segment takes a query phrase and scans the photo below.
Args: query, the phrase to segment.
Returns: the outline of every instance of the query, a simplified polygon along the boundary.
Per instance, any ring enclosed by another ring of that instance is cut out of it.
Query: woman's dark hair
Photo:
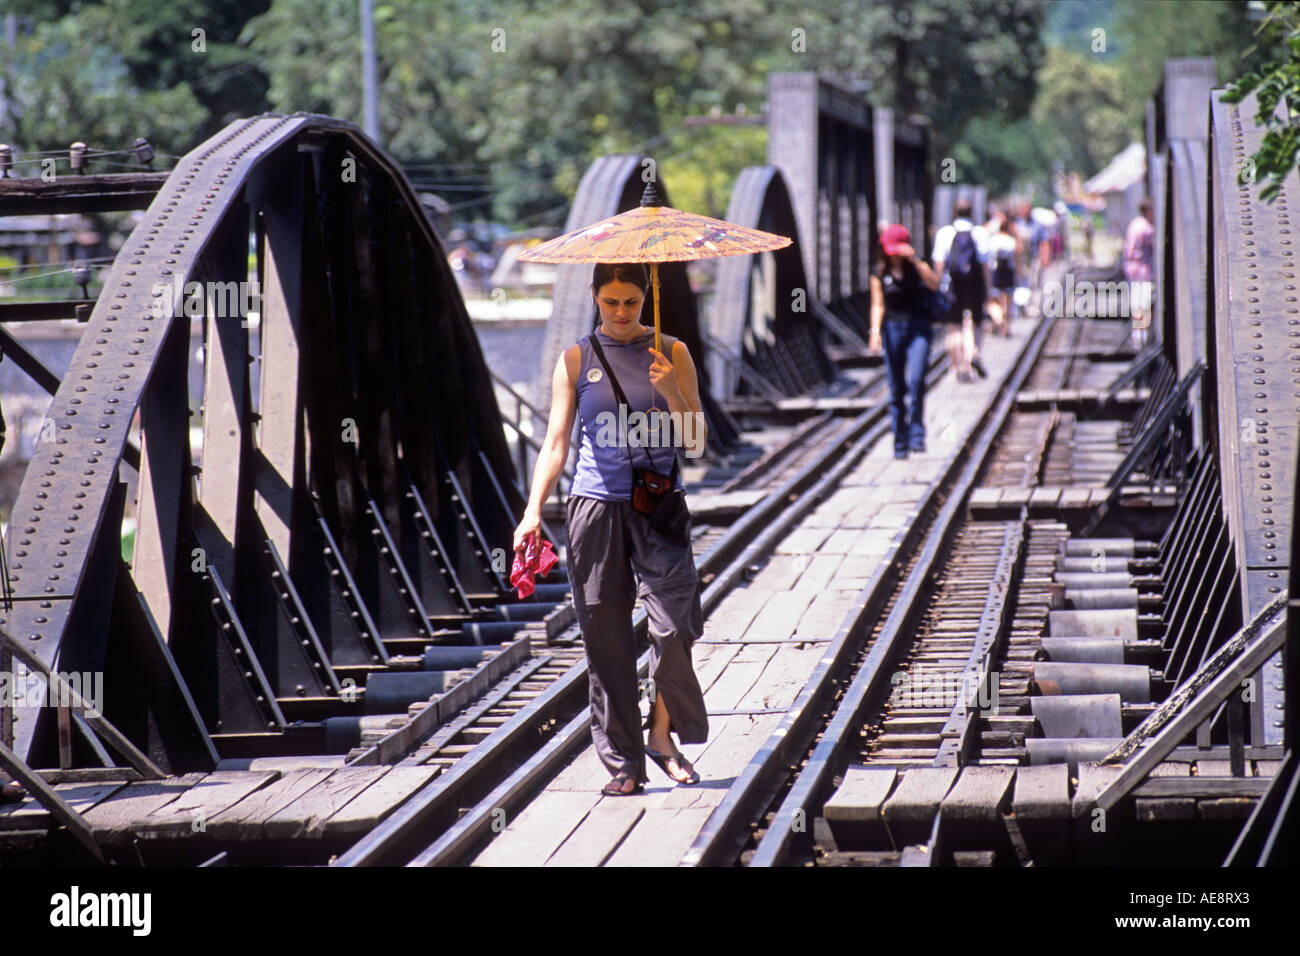
[[[647,267],[640,263],[596,263],[593,270],[592,289],[598,294],[600,289],[606,284],[613,281],[622,281],[630,283],[640,288],[643,293],[648,293],[650,285],[650,279]]]
[[[923,281],[917,268],[909,259],[902,259],[903,281],[908,283]],[[891,257],[882,256],[870,270],[882,280],[888,268],[888,262]]]

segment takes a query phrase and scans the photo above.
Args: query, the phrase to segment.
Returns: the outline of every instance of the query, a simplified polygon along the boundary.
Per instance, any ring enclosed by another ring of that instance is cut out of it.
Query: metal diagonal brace
[[[1140,436],[1136,440],[1125,458],[1117,468],[1110,483],[1112,492],[1116,494],[1140,459],[1146,454],[1181,410],[1191,389],[1205,371],[1205,364],[1198,360],[1164,401]]]
[[[38,773],[33,770],[4,743],[0,743],[0,765],[13,777],[21,782],[26,790],[57,819],[102,863],[104,858],[91,829],[83,817],[64,800]]]
[[[772,386],[762,375],[744,360],[743,355],[733,351],[724,343],[706,331],[701,330],[701,336],[709,347],[725,355],[729,361],[734,362],[740,378],[753,387],[769,401],[775,403],[786,397]]]
[[[80,712],[81,717],[145,779],[162,779],[167,775],[60,676],[5,630],[0,627],[0,642],[6,645],[29,669],[41,673],[52,686],[58,688],[58,700],[68,701],[70,706]]]
[[[1295,827],[1295,809],[1300,803],[1297,793],[1300,788],[1300,770],[1297,766],[1297,753],[1293,750],[1286,752],[1284,759],[1267,791],[1259,800],[1223,863],[1224,867],[1255,866],[1259,867],[1294,862],[1287,855],[1286,843],[1288,827]]]
[[[1228,641],[1183,685],[1141,723],[1118,748],[1099,762],[1103,765],[1124,762],[1142,747],[1141,752],[1102,790],[1091,804],[1081,800],[1074,815],[1078,816],[1095,806],[1107,811],[1118,802],[1228,697],[1239,689],[1242,681],[1261,667],[1283,646],[1286,634],[1286,598],[1279,597],[1261,611]]]
[[[1116,469],[1109,482],[1109,489],[1105,499],[1095,511],[1082,532],[1085,536],[1095,530],[1119,496],[1127,479],[1143,456],[1147,454],[1185,405],[1189,391],[1205,370],[1204,362],[1198,360],[1166,399],[1142,433],[1134,442],[1128,454]]]
[[[61,383],[60,378],[46,367],[42,361],[32,354],[2,326],[0,326],[0,355],[7,356],[38,385],[52,396],[56,393]],[[139,472],[140,468],[140,448],[129,440],[124,445],[123,459]]]
[[[811,302],[814,314],[824,326],[851,346],[864,351],[869,351],[869,344],[850,326],[819,301],[814,298]]]
[[[1159,341],[1153,340],[1152,344],[1135,358],[1134,363],[1107,388],[1104,393],[1105,405],[1113,402],[1121,390],[1127,386],[1135,384],[1139,377],[1163,355]]]

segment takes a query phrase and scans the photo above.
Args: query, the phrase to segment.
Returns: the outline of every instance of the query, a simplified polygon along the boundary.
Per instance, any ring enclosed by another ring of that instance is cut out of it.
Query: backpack
[[[977,266],[976,247],[971,229],[957,231],[952,242],[947,262],[948,272],[959,282],[967,280]]]
[[[954,291],[973,289],[982,284],[983,276],[977,256],[977,252],[972,230],[967,229],[956,231],[946,263],[946,269],[951,278]]]

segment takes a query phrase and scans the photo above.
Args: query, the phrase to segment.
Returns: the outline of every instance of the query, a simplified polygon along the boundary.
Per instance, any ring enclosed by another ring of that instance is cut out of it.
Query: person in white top
[[[1014,226],[1008,217],[1002,216],[996,229],[992,231],[989,243],[990,251],[990,267],[992,275],[992,289],[988,307],[995,334],[1009,336],[1009,323],[1014,290],[1016,286],[1015,263],[1019,248]]]
[[[972,206],[969,200],[958,200],[954,207],[954,219],[952,223],[939,228],[936,233],[932,253],[932,260],[941,262],[947,259],[956,232],[970,230],[976,246],[977,257],[981,263],[987,263],[989,255],[989,232],[984,226],[974,224],[971,220]]]
[[[944,285],[954,301],[948,324],[946,343],[952,365],[960,382],[972,381],[971,369],[984,378],[988,374],[979,354],[979,344],[976,337],[982,319],[989,286],[988,275],[989,242],[986,229],[971,222],[972,206],[969,200],[957,200],[954,208],[955,218],[952,224],[940,228],[936,234],[932,256],[935,270],[941,273]]]

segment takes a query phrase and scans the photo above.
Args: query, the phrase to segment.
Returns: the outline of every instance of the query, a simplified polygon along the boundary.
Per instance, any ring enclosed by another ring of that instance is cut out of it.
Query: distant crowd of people
[[[965,383],[988,374],[979,352],[986,323],[996,335],[1009,336],[1009,321],[1027,308],[1045,267],[1064,253],[1064,242],[1052,210],[1035,211],[1029,202],[1018,203],[1013,212],[995,208],[985,224],[975,224],[970,200],[955,203],[953,221],[936,232],[929,264],[917,255],[907,228],[897,224],[886,226],[880,234],[882,257],[871,277],[871,327],[869,347],[884,354],[891,393],[896,458],[925,450],[924,403],[924,373],[935,325],[943,326],[947,353],[958,381]]]
[[[448,260],[453,271],[453,275],[462,292],[480,292],[490,287],[490,280],[497,263],[497,258],[489,248],[485,248],[485,243],[477,242],[467,239],[462,239],[452,247],[448,255]]]

